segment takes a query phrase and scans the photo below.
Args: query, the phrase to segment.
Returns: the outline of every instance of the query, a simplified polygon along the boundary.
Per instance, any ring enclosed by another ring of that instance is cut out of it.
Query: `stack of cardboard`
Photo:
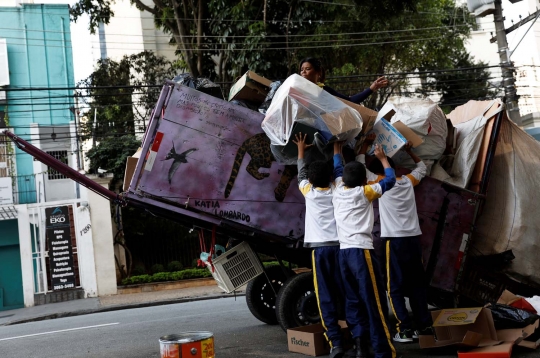
[[[435,336],[420,336],[419,342],[422,349],[449,346],[456,346],[458,350],[458,357],[463,358],[510,358],[513,346],[517,345],[528,348],[535,349],[540,345],[540,340],[534,341],[524,340],[532,335],[539,326],[538,320],[528,326],[520,328],[496,330],[491,310],[485,307],[477,307],[473,308],[462,308],[446,309],[432,312]]]

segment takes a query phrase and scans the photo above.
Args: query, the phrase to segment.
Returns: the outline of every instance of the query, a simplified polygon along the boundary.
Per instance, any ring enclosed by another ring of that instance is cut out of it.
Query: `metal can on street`
[[[215,358],[214,347],[214,340],[213,333],[206,331],[192,331],[190,332],[186,332],[164,336],[159,338],[160,346],[160,350],[161,358]]]

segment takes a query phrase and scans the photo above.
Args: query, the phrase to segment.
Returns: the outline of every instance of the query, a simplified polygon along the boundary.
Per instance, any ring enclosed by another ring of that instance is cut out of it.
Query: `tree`
[[[86,113],[81,124],[80,133],[83,140],[92,140],[94,146],[87,154],[93,172],[99,167],[107,169],[115,174],[115,178],[119,179],[123,177],[126,157],[134,153],[140,144],[136,135],[141,134],[151,111],[157,100],[161,89],[158,84],[174,76],[175,67],[163,57],[159,57],[148,51],[124,57],[119,61],[114,61],[110,59],[100,59],[97,64],[96,69],[89,77],[80,83],[86,89],[81,95],[90,108]]]
[[[497,91],[490,83],[491,75],[487,68],[487,64],[474,61],[474,58],[464,51],[455,53],[451,56],[452,66],[456,71],[438,72],[436,68],[427,69],[426,80],[420,91],[426,94],[435,92],[441,94],[441,98],[439,104],[444,111],[448,113],[456,107],[465,104],[470,98],[479,99],[490,98],[497,95]],[[429,73],[431,69],[433,72]]]

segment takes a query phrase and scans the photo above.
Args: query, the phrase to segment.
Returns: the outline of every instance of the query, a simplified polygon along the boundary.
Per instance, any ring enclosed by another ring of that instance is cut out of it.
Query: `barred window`
[[[52,156],[56,159],[62,162],[67,165],[68,163],[67,151],[48,151],[47,153]],[[50,167],[48,169],[48,180],[68,179],[69,178],[60,173],[56,170]]]

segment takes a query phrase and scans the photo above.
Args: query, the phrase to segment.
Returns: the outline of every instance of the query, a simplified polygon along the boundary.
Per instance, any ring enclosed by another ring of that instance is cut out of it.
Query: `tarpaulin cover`
[[[467,187],[476,165],[478,156],[485,130],[485,126],[489,118],[501,111],[503,107],[500,99],[489,101],[470,101],[466,104],[457,108],[448,115],[455,128],[456,145],[457,149],[455,155],[446,157],[442,160],[434,165],[430,176],[435,178],[463,188]]]
[[[423,139],[423,143],[417,147],[412,151],[425,162],[429,164],[441,157],[446,147],[446,140],[448,132],[446,121],[446,117],[437,104],[429,99],[411,99],[398,104],[393,103],[396,112],[391,119],[391,124],[400,121],[411,129]],[[412,169],[416,166],[413,160],[405,153],[401,151],[392,158],[396,165]]]
[[[360,133],[362,126],[362,119],[359,113],[313,83],[294,73],[279,88],[275,94],[271,104],[268,109],[262,124],[262,128],[275,146],[286,146],[290,136],[295,121],[317,129],[325,140],[337,140],[351,142]]]
[[[529,280],[540,285],[540,262],[538,258],[540,251],[540,209],[537,192],[540,187],[540,143],[505,117],[502,122],[484,207],[476,223],[476,228],[473,238],[474,249],[480,253],[486,255],[512,250],[516,258],[511,263],[506,270],[509,275],[521,280]]]
[[[534,313],[528,312],[522,309],[502,304],[494,304],[489,307],[491,311],[496,329],[499,330],[504,329],[523,328],[537,321],[540,317]]]

